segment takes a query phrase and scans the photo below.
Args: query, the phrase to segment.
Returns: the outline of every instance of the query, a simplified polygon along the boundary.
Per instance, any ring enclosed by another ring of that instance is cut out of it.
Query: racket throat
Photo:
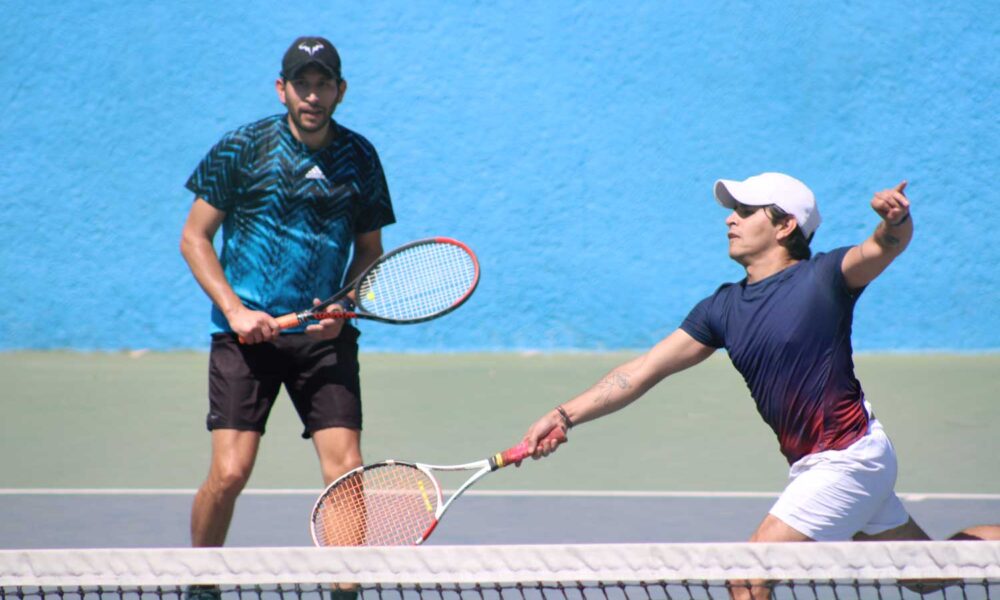
[[[432,533],[435,529],[440,520],[435,519],[430,525],[423,533],[419,539],[415,543],[415,545],[419,545],[423,543]]]

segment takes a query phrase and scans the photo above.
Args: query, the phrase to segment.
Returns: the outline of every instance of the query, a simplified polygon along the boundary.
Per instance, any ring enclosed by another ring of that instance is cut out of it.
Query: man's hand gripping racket
[[[529,442],[521,443],[484,460],[464,464],[445,466],[391,460],[356,468],[333,482],[316,501],[311,516],[311,534],[316,546],[400,546],[421,544],[428,538],[454,500],[485,475],[511,464],[515,464],[532,455]],[[443,502],[442,491],[434,471],[476,471],[447,501]],[[557,444],[566,441],[565,430],[557,426],[544,438],[545,444]]]
[[[352,282],[332,296],[303,311],[283,315],[276,318],[279,328],[286,329],[326,319],[342,319],[363,318],[387,323],[404,324],[424,322],[444,315],[456,309],[470,297],[478,285],[480,272],[478,260],[470,248],[461,242],[450,238],[438,237],[411,242],[384,254]],[[330,311],[330,307],[349,297],[353,291],[354,310]]]

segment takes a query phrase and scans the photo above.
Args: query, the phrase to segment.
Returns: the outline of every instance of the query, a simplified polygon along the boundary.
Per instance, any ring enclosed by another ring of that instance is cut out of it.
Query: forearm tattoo
[[[873,237],[875,242],[880,246],[887,249],[893,248],[899,245],[901,241],[899,238],[889,233],[888,228],[884,222],[879,224]]]
[[[611,372],[600,381],[595,387],[597,395],[594,401],[595,404],[607,406],[613,403],[613,396],[617,390],[624,391],[632,388],[631,377],[628,373],[621,372],[616,370]]]

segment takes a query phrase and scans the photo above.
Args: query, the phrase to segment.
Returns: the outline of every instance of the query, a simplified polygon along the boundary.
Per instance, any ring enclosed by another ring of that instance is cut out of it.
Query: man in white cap
[[[680,327],[646,353],[618,367],[590,389],[543,416],[531,426],[525,437],[537,459],[554,451],[557,442],[540,442],[554,427],[568,428],[623,408],[670,375],[701,362],[719,348],[725,348],[734,366],[743,376],[762,416],[777,435],[781,450],[791,466],[788,486],[754,533],[750,541],[786,541],[872,539],[925,539],[929,537],[909,516],[895,493],[896,459],[891,444],[869,406],[852,367],[851,325],[855,304],[863,290],[907,247],[914,229],[904,182],[875,194],[870,204],[881,220],[872,235],[858,245],[812,255],[809,244],[821,221],[813,192],[799,180],[781,173],[763,173],[742,181],[718,180],[713,190],[718,203],[733,211],[727,218],[730,257],[745,267],[746,279],[724,285],[694,307]],[[955,535],[967,539],[1000,539],[1000,526],[978,526]]]

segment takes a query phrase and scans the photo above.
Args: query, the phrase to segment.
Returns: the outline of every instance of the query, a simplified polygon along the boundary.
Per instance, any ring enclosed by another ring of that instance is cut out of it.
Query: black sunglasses
[[[764,207],[762,206],[754,206],[737,203],[733,209],[733,210],[741,219],[745,219],[751,216]]]

